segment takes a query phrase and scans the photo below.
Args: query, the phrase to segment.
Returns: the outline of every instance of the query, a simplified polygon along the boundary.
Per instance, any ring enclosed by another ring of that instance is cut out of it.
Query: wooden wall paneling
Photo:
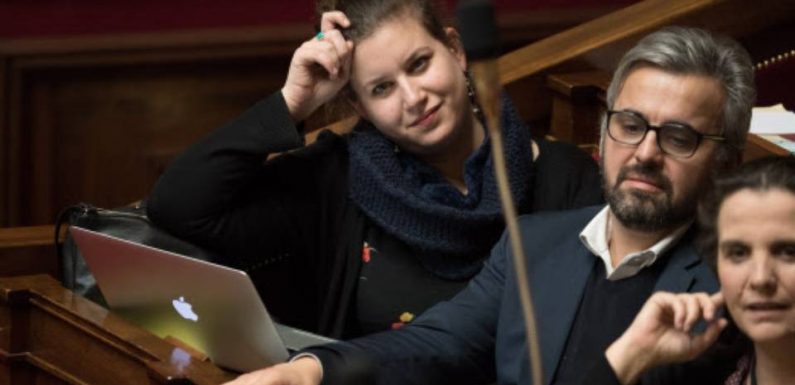
[[[63,122],[60,135],[77,141],[67,143],[64,149],[82,153],[66,154],[61,160],[74,159],[82,171],[82,182],[72,183],[59,177],[65,173],[53,175],[59,185],[70,186],[62,193],[61,202],[52,202],[56,206],[80,200],[89,200],[98,205],[106,207],[122,205],[145,197],[157,177],[173,157],[199,138],[249,107],[272,90],[278,89],[281,76],[276,79],[270,73],[281,73],[288,63],[269,60],[265,66],[255,61],[249,62],[224,63],[224,70],[218,71],[212,63],[162,66],[150,71],[129,70],[125,75],[106,80],[69,82],[58,84],[57,109],[56,113]],[[85,124],[84,129],[91,140],[83,146],[67,131],[78,125],[80,120]],[[75,110],[84,111],[88,117],[71,114]],[[61,163],[61,172],[66,164]]]
[[[506,13],[497,12],[497,22],[499,30],[499,36],[502,53],[506,53],[524,46],[530,43],[550,36],[606,14],[618,10],[621,6],[611,5],[590,5],[585,7],[579,6],[544,8]]]
[[[8,151],[7,147],[9,139],[8,138],[9,127],[8,114],[8,94],[10,90],[8,88],[9,81],[8,64],[9,58],[0,51],[0,227],[9,224],[7,214],[8,210],[7,193],[7,187],[10,182],[9,178],[8,163]]]
[[[70,54],[37,55],[19,60],[17,66],[21,87],[14,95],[26,104],[12,131],[23,149],[15,158],[28,156],[35,165],[35,180],[19,174],[13,177],[21,186],[11,191],[12,200],[21,200],[19,207],[11,210],[12,225],[51,223],[60,208],[79,201],[87,201],[102,207],[120,206],[144,197],[168,162],[188,145],[281,86],[292,50],[264,49],[269,55],[255,54],[253,47],[233,48],[223,47],[215,54],[205,52],[205,48],[176,50],[161,49],[125,54],[109,53],[105,51]],[[21,191],[36,191],[32,195]]]
[[[542,74],[528,76],[514,80],[504,85],[506,91],[511,97],[519,113],[529,124],[533,137],[543,137],[551,134],[553,104],[555,95],[548,86],[547,74],[572,73],[587,71],[593,69],[586,63],[579,60],[573,60],[556,66],[553,71],[546,71]]]
[[[553,103],[551,113],[550,135],[558,139],[577,144],[584,144],[593,145],[598,142],[600,125],[600,117],[604,111],[605,101],[605,91],[609,84],[610,75],[601,71],[591,71],[566,74],[551,74],[547,79],[547,85],[553,92]]]
[[[15,59],[9,61],[9,73],[7,86],[8,90],[7,103],[8,108],[7,115],[6,137],[7,141],[5,144],[6,152],[6,177],[8,182],[6,186],[5,219],[4,226],[10,226],[22,223],[19,219],[21,215],[20,207],[21,187],[21,181],[24,170],[21,169],[21,164],[20,159],[21,155],[22,137],[20,128],[22,104],[20,100],[21,87],[20,72],[15,66]]]
[[[24,41],[0,41],[0,56],[13,58],[4,71],[10,79],[3,88],[3,95],[9,95],[2,105],[5,116],[3,132],[3,165],[2,206],[0,226],[51,223],[57,210],[68,204],[84,200],[104,205],[120,205],[142,198],[168,160],[201,135],[239,113],[282,81],[272,81],[275,73],[281,78],[287,66],[286,56],[293,50],[295,31],[287,28],[269,33],[251,33],[245,30],[232,33],[161,34]],[[245,95],[230,95],[229,86],[217,87],[215,94],[235,107],[201,120],[220,108],[196,108],[193,121],[186,119],[185,126],[203,122],[202,129],[173,125],[173,116],[190,108],[170,109],[161,101],[169,94],[179,94],[173,90],[183,89],[190,97],[172,101],[172,106],[185,106],[185,100],[196,102],[195,87],[183,85],[190,78],[196,83],[231,84],[251,83]],[[171,131],[171,139],[154,138],[159,143],[178,138],[178,143],[149,148],[153,131],[139,135],[133,132],[147,121],[172,121],[168,130],[162,129],[168,123],[160,123],[152,130]],[[131,106],[136,99],[151,99],[150,105],[159,103],[160,110],[149,109],[150,115]],[[86,171],[77,169],[89,159],[98,159],[105,164]],[[104,113],[88,105],[97,100],[96,106],[105,107]],[[95,169],[104,167],[116,175],[108,179],[109,173]],[[129,169],[133,171],[129,179],[119,178]],[[106,186],[112,186],[109,193],[97,193]],[[73,186],[85,182],[90,186],[82,189]],[[134,179],[142,173],[147,174],[147,179]],[[110,149],[124,149],[109,156]],[[238,71],[242,63],[247,69],[245,73]],[[151,113],[168,115],[163,120]],[[237,82],[228,82],[231,73]],[[138,81],[145,85],[134,90]],[[251,89],[260,86],[255,96]],[[125,135],[112,136],[126,130]],[[148,140],[127,140],[142,137]],[[241,78],[251,73],[249,80]],[[176,78],[169,84],[169,76]],[[110,137],[115,140],[101,142]]]
[[[23,96],[22,114],[24,123],[20,125],[21,148],[25,150],[20,152],[22,172],[20,176],[21,187],[24,192],[19,195],[19,209],[24,210],[18,213],[19,220],[26,224],[38,223],[54,223],[56,215],[48,205],[43,205],[38,203],[51,202],[59,190],[53,177],[54,173],[56,151],[60,139],[55,135],[54,128],[58,123],[53,113],[52,89],[45,83],[35,81],[26,87]],[[47,218],[52,218],[47,222],[25,222],[26,218]]]
[[[54,228],[51,224],[43,226],[0,228],[0,277],[39,274],[47,274],[59,280],[61,271],[54,244]]]
[[[96,62],[96,55],[101,55],[105,62],[113,62],[115,58],[125,62],[130,62],[130,57],[135,56],[144,59],[148,53],[158,52],[159,57],[169,54],[173,57],[215,58],[228,57],[241,57],[247,52],[249,56],[270,55],[277,53],[291,52],[297,47],[296,43],[311,38],[314,34],[312,26],[308,24],[297,24],[274,27],[250,27],[177,31],[126,33],[99,35],[71,36],[52,38],[41,38],[0,40],[0,49],[11,56],[26,57],[40,57],[52,62],[55,58],[75,62],[81,59]]]

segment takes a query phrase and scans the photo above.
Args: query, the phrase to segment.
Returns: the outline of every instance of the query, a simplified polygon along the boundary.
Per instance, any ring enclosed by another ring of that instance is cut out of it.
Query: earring
[[[468,71],[464,71],[465,80],[467,89],[468,96],[471,104],[472,110],[477,119],[484,123],[485,120],[482,111],[477,100],[474,87],[471,79],[471,75]]]

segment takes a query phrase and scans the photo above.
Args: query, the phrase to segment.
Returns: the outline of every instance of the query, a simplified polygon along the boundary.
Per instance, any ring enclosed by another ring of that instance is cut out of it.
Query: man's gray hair
[[[726,37],[718,36],[697,28],[667,27],[645,37],[635,46],[625,54],[619,63],[607,92],[607,107],[612,109],[617,96],[629,74],[637,65],[649,65],[671,73],[706,75],[719,81],[724,89],[725,97],[722,114],[721,133],[727,140],[717,153],[717,160],[720,164],[727,165],[739,162],[750,125],[751,112],[756,96],[753,65],[749,54],[739,43]],[[602,126],[602,137],[605,138],[606,122]]]

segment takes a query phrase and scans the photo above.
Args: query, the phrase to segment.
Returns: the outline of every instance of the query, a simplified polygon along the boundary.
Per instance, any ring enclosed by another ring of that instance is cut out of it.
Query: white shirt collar
[[[603,261],[608,280],[617,280],[634,276],[645,267],[650,266],[683,235],[692,222],[685,223],[667,236],[645,250],[629,254],[623,257],[617,266],[613,268],[609,247],[608,230],[609,206],[605,206],[586,226],[580,234],[580,238],[586,248]]]

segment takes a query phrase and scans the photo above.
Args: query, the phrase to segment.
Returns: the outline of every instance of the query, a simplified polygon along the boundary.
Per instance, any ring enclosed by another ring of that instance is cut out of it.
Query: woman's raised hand
[[[353,49],[353,43],[345,39],[339,28],[346,28],[350,26],[350,22],[343,12],[332,11],[322,14],[320,33],[302,44],[295,52],[292,58],[286,81],[281,91],[294,121],[299,122],[305,119],[320,106],[332,99],[347,82],[349,78]]]
[[[719,292],[710,296],[706,293],[678,294],[659,292],[651,296],[644,305],[633,322],[620,338],[610,345],[606,352],[607,359],[622,384],[632,384],[647,370],[663,364],[686,361],[697,357],[713,344],[727,323],[725,319],[717,317],[717,311],[723,304],[723,295]],[[699,334],[692,333],[692,328],[701,318],[709,323],[705,331]]]

